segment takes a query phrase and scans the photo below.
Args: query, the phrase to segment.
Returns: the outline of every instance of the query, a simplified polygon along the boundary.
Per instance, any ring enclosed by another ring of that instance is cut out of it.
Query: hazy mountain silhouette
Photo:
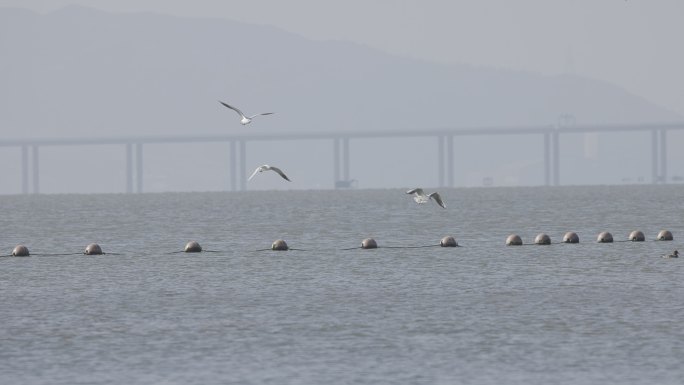
[[[216,102],[223,99],[249,112],[276,111],[276,115],[258,120],[260,130],[349,130],[539,124],[553,124],[561,113],[572,113],[580,123],[659,121],[680,120],[679,116],[611,84],[570,75],[551,76],[462,65],[447,66],[391,55],[357,44],[335,41],[313,41],[275,28],[217,19],[182,18],[148,13],[110,13],[74,5],[45,15],[6,7],[0,10],[0,85],[0,131],[6,137],[148,134],[219,133],[241,128],[236,115]]]
[[[681,117],[611,84],[573,75],[545,76],[533,73],[460,65],[442,65],[389,54],[358,44],[336,41],[315,41],[275,28],[220,19],[183,18],[149,13],[113,13],[73,6],[46,14],[0,7],[0,134],[4,138],[214,134],[256,131],[376,130],[555,124],[560,114],[572,114],[578,123],[622,123],[679,121]],[[485,180],[493,180],[494,185],[531,185],[544,183],[542,136],[512,137],[460,137],[455,144],[455,185],[478,186]],[[618,183],[622,180],[650,180],[650,133],[587,137],[580,135],[564,135],[561,152],[561,183]],[[428,186],[437,185],[436,138],[352,140],[351,178],[357,179],[359,187]],[[145,191],[221,190],[229,187],[229,149],[226,143],[145,146]],[[124,191],[126,181],[124,146],[40,148],[41,192],[97,192]],[[249,188],[330,188],[333,184],[331,141],[291,143],[250,142],[247,156],[246,173],[266,162],[285,169],[294,182],[286,185],[264,178],[250,182]],[[0,153],[0,173],[11,182],[0,186],[0,193],[20,192],[20,149],[8,147]],[[218,99],[236,105],[246,113],[276,112],[259,118],[249,126],[241,126],[236,114],[219,104]],[[680,153],[670,152],[671,165],[682,164]],[[681,135],[669,135],[670,143],[681,143]]]

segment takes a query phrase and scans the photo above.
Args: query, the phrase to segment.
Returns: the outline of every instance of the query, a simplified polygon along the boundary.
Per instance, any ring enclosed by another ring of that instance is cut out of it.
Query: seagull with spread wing
[[[277,173],[283,178],[288,181],[290,181],[290,180],[285,174],[282,170],[276,167],[265,164],[266,165],[259,166],[252,174],[247,180],[251,180],[256,174],[266,171],[273,171]]]
[[[241,118],[240,122],[241,122],[242,126],[250,123],[254,117],[261,115],[268,115],[273,114],[273,112],[269,112],[257,114],[250,116],[246,116],[242,111],[237,108],[230,105],[221,101],[219,101],[221,104],[228,108],[233,110],[239,114]]]
[[[439,193],[435,192],[429,194],[425,194],[424,190],[421,188],[417,188],[406,191],[406,194],[414,194],[413,200],[418,203],[423,204],[427,202],[431,199],[434,199],[437,204],[443,208],[447,208]]]

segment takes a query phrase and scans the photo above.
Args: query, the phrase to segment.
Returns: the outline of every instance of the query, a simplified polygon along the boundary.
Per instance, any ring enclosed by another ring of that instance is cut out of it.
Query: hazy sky
[[[46,12],[72,3],[112,11],[149,11],[182,16],[215,17],[275,26],[314,39],[334,39],[354,41],[393,53],[420,58],[428,61],[461,63],[505,69],[525,70],[550,75],[568,72],[617,84],[662,106],[684,115],[684,53],[680,41],[684,33],[684,1],[678,0],[356,0],[331,1],[309,0],[251,0],[245,1],[203,0],[0,0],[0,6],[11,6]]]

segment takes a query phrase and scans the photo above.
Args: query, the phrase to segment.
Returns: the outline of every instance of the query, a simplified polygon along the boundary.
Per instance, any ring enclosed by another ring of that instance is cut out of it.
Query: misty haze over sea
[[[180,17],[149,13],[112,13],[76,5],[43,14],[12,8],[0,8],[2,62],[0,68],[0,132],[5,139],[66,138],[100,138],[140,136],[178,136],[247,133],[376,131],[555,125],[569,115],[575,124],[623,124],[677,122],[683,117],[611,84],[568,73],[556,76],[467,65],[438,64],[384,53],[359,44],[337,41],[315,41],[272,27],[219,19]],[[597,184],[650,183],[651,170],[650,133],[565,135],[561,144],[561,184]],[[458,137],[454,146],[455,186],[480,186],[486,182],[495,186],[544,185],[542,136],[499,136],[495,137]],[[435,138],[350,140],[350,176],[363,188],[411,187],[438,185]],[[144,151],[144,191],[219,191],[229,189],[230,151],[225,143],[147,145]],[[125,150],[123,146],[40,147],[40,192],[124,192],[126,187]],[[293,183],[285,185],[265,178],[248,185],[250,189],[316,189],[333,187],[333,146],[330,140],[248,143],[246,173],[263,163],[277,164],[292,173]],[[0,146],[0,173],[7,182],[0,187],[1,194],[21,193],[21,148]],[[675,131],[668,133],[669,176],[682,175],[684,160],[675,148],[684,142],[684,132]],[[226,100],[249,112],[274,111],[274,115],[243,127],[217,100]]]

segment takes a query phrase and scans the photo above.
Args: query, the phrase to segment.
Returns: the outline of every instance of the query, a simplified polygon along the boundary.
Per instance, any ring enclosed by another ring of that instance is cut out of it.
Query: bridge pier
[[[559,135],[558,131],[553,131],[551,135],[552,139],[553,147],[553,186],[560,186],[560,144]]]
[[[652,183],[655,184],[661,183],[663,184],[667,183],[667,129],[653,129],[651,131],[652,175]]]
[[[454,187],[454,152],[453,135],[448,134],[446,135],[441,135],[437,136],[438,175],[438,187]]]
[[[134,193],[132,192],[140,193],[142,192],[143,174],[143,167],[142,163],[143,153],[142,143],[127,142],[126,145],[126,193]],[[133,149],[135,143],[135,157]]]
[[[551,139],[549,133],[543,133],[544,143],[544,182],[545,186],[551,186],[551,148],[550,150],[551,144]]]
[[[660,175],[662,183],[665,184],[667,183],[667,141],[666,139],[667,135],[667,131],[661,128],[660,133]]]
[[[560,133],[555,130],[551,132],[546,132],[543,134],[544,158],[544,180],[545,186],[560,186]]]
[[[136,193],[142,193],[143,189],[143,143],[136,143]]]
[[[237,191],[237,175],[238,169],[237,164],[236,141],[231,139],[229,146],[230,146],[229,152],[230,151],[230,167],[229,171],[230,175],[230,191]]]
[[[32,146],[33,158],[33,193],[37,195],[40,191],[39,186],[39,149],[38,145],[34,145]]]
[[[29,194],[29,169],[28,171],[29,163],[28,145],[21,145],[22,163],[22,194]]]
[[[230,140],[229,148],[230,154],[230,164],[229,168],[230,178],[230,191],[244,191],[246,188],[246,144],[245,140]],[[238,159],[238,153],[239,155],[239,162]]]
[[[240,156],[240,161],[238,165],[240,172],[240,190],[245,192],[246,188],[247,177],[246,172],[246,140],[239,140]]]
[[[438,150],[437,154],[438,158],[438,187],[444,187],[445,163],[444,155],[445,151],[444,149],[445,145],[445,140],[443,135],[437,136],[437,144]]]
[[[31,192],[37,195],[40,191],[39,186],[39,149],[38,145],[31,145],[29,150],[29,145],[25,144],[21,146],[22,166],[22,194],[27,194]],[[31,162],[29,162],[29,152],[31,153]],[[29,163],[31,167],[31,172],[29,172]],[[30,186],[29,179],[31,179],[31,186]],[[30,187],[32,187],[32,191],[30,191]]]
[[[333,166],[334,184],[335,188],[342,187],[351,187],[350,172],[350,154],[349,137],[335,137],[333,140]]]
[[[126,193],[133,193],[133,154],[132,143],[126,143]]]

